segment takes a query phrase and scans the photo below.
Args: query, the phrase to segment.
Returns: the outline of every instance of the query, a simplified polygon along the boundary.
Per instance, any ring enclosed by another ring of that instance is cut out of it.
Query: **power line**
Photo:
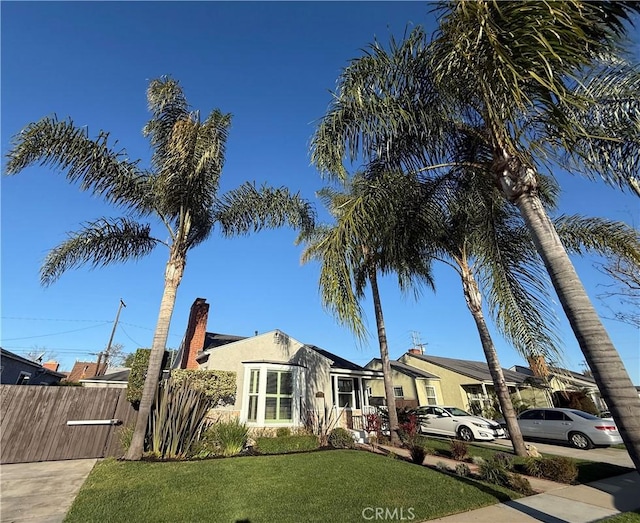
[[[22,337],[12,338],[4,338],[2,342],[11,341],[22,340],[52,336],[54,336],[76,332],[87,330],[102,326],[103,325],[94,325],[88,327],[66,331],[39,335]],[[111,323],[109,322],[105,322],[102,324]]]
[[[72,319],[67,319],[45,318],[38,318],[22,317],[4,316],[0,316],[1,319],[15,320],[28,321],[47,321],[70,322],[86,322],[103,323],[111,321],[109,320],[94,320]]]

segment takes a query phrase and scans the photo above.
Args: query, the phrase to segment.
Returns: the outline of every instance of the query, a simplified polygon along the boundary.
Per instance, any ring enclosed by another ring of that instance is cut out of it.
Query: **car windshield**
[[[470,416],[472,415],[465,411],[455,407],[447,407],[443,409],[448,412],[453,416]]]
[[[570,410],[571,413],[581,417],[588,420],[600,420],[600,418],[599,417],[583,411],[577,410]]]

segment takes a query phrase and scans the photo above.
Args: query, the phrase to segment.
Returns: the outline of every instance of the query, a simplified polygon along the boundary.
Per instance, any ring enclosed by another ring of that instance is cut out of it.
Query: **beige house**
[[[557,367],[549,366],[539,361],[532,364],[532,368],[521,366],[513,366],[511,370],[532,376],[537,376],[540,381],[546,384],[552,396],[556,399],[556,403],[562,404],[561,400],[556,396],[566,393],[582,391],[592,400],[595,406],[600,411],[608,410],[606,404],[602,398],[594,378],[588,374],[580,373]]]
[[[260,428],[297,427],[322,423],[338,418],[338,425],[359,430],[362,428],[362,417],[369,406],[369,396],[364,384],[364,379],[373,379],[380,376],[379,372],[361,367],[321,348],[301,342],[278,329],[250,337],[235,336],[206,332],[206,325],[209,305],[199,298],[192,306],[190,322],[184,342],[177,360],[182,368],[193,368],[232,371],[236,374],[236,394],[234,403],[217,409],[219,414],[236,416],[250,427]]]
[[[412,349],[400,358],[401,363],[439,377],[439,391],[438,404],[455,406],[474,413],[483,413],[488,414],[494,404],[494,388],[492,379],[486,362],[465,360],[427,355],[423,354],[419,349]],[[529,375],[507,369],[503,369],[505,380],[511,394],[531,406],[552,406],[550,395],[546,389],[538,386],[535,380]]]
[[[405,364],[396,360],[391,361],[392,378],[396,407],[401,408],[413,408],[423,405],[437,405],[442,397],[440,378],[432,373]],[[385,398],[384,381],[380,379],[368,380],[370,403],[377,406],[386,404]],[[382,370],[382,361],[378,358],[373,358],[364,368],[380,371]]]

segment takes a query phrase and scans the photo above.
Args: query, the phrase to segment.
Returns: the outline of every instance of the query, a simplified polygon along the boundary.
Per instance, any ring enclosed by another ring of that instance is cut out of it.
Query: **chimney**
[[[198,369],[199,366],[196,360],[197,353],[204,349],[209,307],[204,298],[197,298],[192,305],[184,341],[182,360],[180,366],[181,369]]]
[[[535,377],[546,378],[549,374],[549,370],[543,355],[532,355],[527,358],[528,363]]]
[[[410,354],[417,355],[421,355],[423,354],[423,350],[420,348],[412,348],[408,350],[409,355]]]
[[[59,367],[59,363],[55,361],[51,360],[46,362],[42,365],[45,368],[54,372],[57,372]]]

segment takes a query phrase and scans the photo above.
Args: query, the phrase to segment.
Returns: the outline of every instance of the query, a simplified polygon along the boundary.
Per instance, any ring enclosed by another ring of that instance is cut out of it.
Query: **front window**
[[[360,409],[362,404],[362,388],[360,378],[349,377],[345,376],[334,376],[332,380],[332,388],[334,400],[338,407],[352,409]]]
[[[248,410],[247,421],[252,422],[257,421],[257,417],[259,396],[259,385],[260,369],[251,369],[250,372],[249,388],[248,403]]]
[[[291,371],[274,371],[268,370],[267,374],[265,407],[265,421],[272,421],[276,422],[292,420],[293,388],[293,376]]]
[[[426,385],[426,390],[427,404],[430,405],[437,405],[437,399],[435,387],[430,385]]]
[[[403,387],[399,386],[401,387],[395,387],[393,388],[394,392],[394,396],[397,398],[404,398]]]
[[[353,380],[350,378],[338,378],[338,407],[354,407],[354,393]]]
[[[286,424],[290,425],[300,418],[300,391],[303,387],[300,381],[305,378],[300,369],[294,366],[275,364],[260,364],[250,367],[248,363],[245,369],[244,387],[241,418],[250,424],[261,426],[266,425]]]

